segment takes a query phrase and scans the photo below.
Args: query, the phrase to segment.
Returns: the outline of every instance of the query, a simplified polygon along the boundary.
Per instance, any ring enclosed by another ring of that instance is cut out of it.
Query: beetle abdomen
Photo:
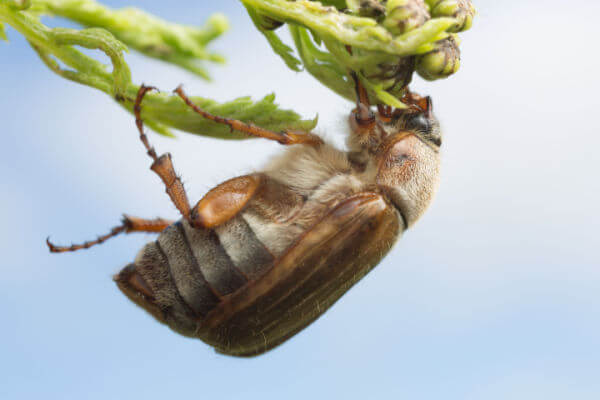
[[[116,278],[120,288],[131,298],[132,286],[137,296],[142,296],[148,301],[135,301],[158,319],[166,323],[174,330],[188,336],[194,335],[198,321],[200,321],[227,296],[241,288],[249,281],[256,279],[272,265],[274,258],[241,215],[212,230],[192,228],[187,221],[179,221],[165,229],[155,242],[148,243],[138,254],[133,266],[126,267]],[[158,307],[163,315],[157,315],[155,310]]]
[[[249,280],[254,280],[263,274],[272,265],[274,258],[270,250],[265,243],[258,238],[255,232],[245,219],[242,214],[234,218],[222,225],[215,228],[214,232],[218,235],[221,245],[237,269]]]

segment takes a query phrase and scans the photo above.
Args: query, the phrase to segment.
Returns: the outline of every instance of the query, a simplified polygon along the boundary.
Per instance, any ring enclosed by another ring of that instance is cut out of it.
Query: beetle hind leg
[[[49,238],[45,240],[51,253],[55,253],[72,252],[84,249],[87,249],[93,246],[101,244],[110,239],[122,233],[144,232],[149,233],[160,233],[173,222],[171,221],[160,218],[152,219],[146,219],[124,215],[122,221],[121,225],[112,228],[110,232],[104,235],[100,236],[96,239],[91,241],[87,241],[81,244],[74,244],[70,246],[57,246],[50,242]]]

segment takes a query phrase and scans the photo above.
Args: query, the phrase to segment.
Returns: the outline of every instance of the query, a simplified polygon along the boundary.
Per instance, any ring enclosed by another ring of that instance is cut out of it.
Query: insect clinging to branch
[[[141,113],[144,95],[153,88],[141,86],[134,107],[140,138],[153,162],[151,168],[162,180],[172,201],[181,214],[181,219],[173,223],[162,219],[149,220],[125,216],[122,224],[97,240],[62,248],[47,241],[52,252],[73,251],[93,246],[121,233],[144,232],[159,233],[158,239],[144,246],[135,259],[115,276],[116,284],[128,298],[180,334],[201,339],[221,353],[238,356],[258,355],[282,343],[316,319],[381,260],[406,229],[415,223],[429,205],[437,187],[441,138],[439,125],[433,114],[431,99],[409,93],[402,99],[409,107],[395,110],[380,106],[376,113],[370,106],[367,93],[355,75],[357,103],[349,118],[348,151],[338,150],[313,133],[288,131],[274,132],[246,123],[209,114],[194,104],[179,87],[174,92],[196,112],[208,119],[249,135],[276,141],[288,147],[285,152],[271,160],[262,171],[231,179],[212,189],[192,207],[168,153],[158,156],[145,135]]]

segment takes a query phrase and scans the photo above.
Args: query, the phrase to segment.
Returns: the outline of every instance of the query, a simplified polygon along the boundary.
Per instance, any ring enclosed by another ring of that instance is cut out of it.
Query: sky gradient
[[[120,294],[110,276],[132,260],[151,235],[121,237],[89,251],[51,256],[43,242],[48,234],[59,243],[87,240],[117,224],[122,212],[143,217],[177,217],[139,142],[133,119],[103,93],[65,81],[50,72],[15,31],[8,29],[10,43],[0,43],[0,117],[3,133],[0,188],[1,247],[0,296],[3,318],[0,334],[0,399],[299,399],[322,398],[365,399],[598,399],[600,395],[600,240],[598,236],[600,195],[598,105],[600,58],[597,48],[599,3],[595,1],[492,1],[474,1],[480,13],[472,30],[462,35],[462,70],[448,80],[431,83],[416,79],[412,90],[431,95],[444,131],[442,184],[434,204],[422,220],[400,241],[386,259],[321,318],[283,346],[263,356],[246,360],[220,356],[200,341],[181,337],[158,323]],[[182,82],[188,92],[225,101],[246,94],[256,98],[275,91],[278,103],[309,117],[319,114],[318,132],[341,147],[346,134],[344,120],[352,105],[327,90],[307,74],[290,72],[253,28],[238,1],[179,1],[176,6],[154,0],[135,4],[176,23],[199,24],[212,12],[221,11],[230,17],[233,29],[213,46],[228,57],[227,66],[210,68],[215,82],[207,83],[184,71],[135,54],[126,55],[135,80],[170,90]],[[282,148],[266,141],[226,142],[181,133],[176,140],[149,135],[158,152],[171,152],[193,203],[220,181],[258,168]],[[128,3],[114,0],[104,3],[121,7]]]

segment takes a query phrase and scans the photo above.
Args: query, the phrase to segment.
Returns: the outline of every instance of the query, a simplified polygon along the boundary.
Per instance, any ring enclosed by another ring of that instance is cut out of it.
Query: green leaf
[[[28,11],[17,11],[5,0],[0,0],[0,23],[5,23],[11,26],[26,38],[45,64],[55,73],[65,78],[100,90],[111,96],[128,111],[132,113],[137,92],[139,87],[132,82],[130,70],[123,57],[128,47],[103,28],[91,28],[79,30],[60,28],[49,29],[39,21],[37,13]],[[244,139],[243,135],[230,132],[228,127],[206,120],[185,104],[178,96],[164,93],[150,92],[144,99],[142,107],[142,115],[147,126],[164,135],[172,135],[170,127],[200,135],[227,139]],[[193,97],[193,101],[208,112],[227,118],[237,119],[269,129],[278,131],[288,129],[310,131],[316,126],[316,120],[303,120],[293,111],[281,109],[274,102],[274,95],[269,95],[261,100],[254,101],[247,97],[240,98],[222,104],[208,99]],[[111,72],[103,63],[77,50],[74,46],[100,50],[110,58],[112,66]]]
[[[290,25],[289,28],[296,47],[303,64],[306,70],[324,85],[345,98],[352,101],[354,98],[354,90],[351,83],[348,78],[347,71],[330,53],[320,50],[311,39],[307,29],[294,25]]]
[[[392,55],[403,56],[412,55],[418,47],[429,42],[435,37],[454,25],[456,21],[452,18],[439,18],[431,20],[421,27],[400,36],[394,36],[383,27],[378,25],[376,21],[370,18],[354,16],[338,12],[335,8],[322,6],[321,4],[306,0],[300,0],[292,2],[285,0],[240,0],[247,6],[274,19],[303,26],[315,31],[322,37],[327,36],[345,45],[355,46],[362,49],[380,51]]]
[[[229,25],[225,16],[218,14],[211,16],[202,28],[178,25],[170,23],[135,8],[126,8],[119,10],[114,10],[103,6],[93,0],[33,0],[32,9],[36,12],[64,17],[87,27],[99,27],[110,31],[116,38],[130,47],[148,56],[178,65],[208,80],[209,76],[202,61],[224,63],[224,58],[218,54],[208,51],[206,47],[209,43],[229,29]]]
[[[322,4],[326,6],[333,6],[340,10],[347,8],[346,0],[315,0],[313,1],[318,1]]]
[[[23,10],[28,9],[31,5],[31,1],[29,0],[4,0],[4,1],[8,6],[14,10]]]
[[[0,40],[7,41],[8,41],[8,37],[6,35],[5,29],[3,23],[0,22]]]
[[[296,58],[293,54],[294,50],[281,41],[281,40],[273,30],[268,30],[263,28],[263,24],[261,22],[261,16],[252,9],[247,7],[248,13],[256,27],[265,37],[270,45],[274,52],[280,56],[289,68],[297,72],[301,72],[301,61]]]
[[[209,99],[198,97],[191,97],[192,101],[207,112],[227,118],[238,119],[274,131],[281,131],[287,129],[303,131],[310,131],[316,126],[317,120],[303,120],[293,111],[280,109],[275,102],[275,96],[271,94],[258,101],[254,101],[249,97],[241,97],[230,102],[218,103]],[[231,132],[229,127],[206,120],[184,104],[180,98],[171,94],[150,92],[144,100],[142,111],[142,117],[147,120],[191,133],[223,139],[244,139],[248,136],[236,132]],[[137,86],[132,86],[122,105],[131,111],[137,90]]]
[[[289,25],[297,52],[305,69],[323,84],[345,98],[352,99],[354,90],[352,81],[348,76],[349,71],[357,72],[368,89],[370,97],[374,102],[397,106],[414,72],[415,58],[437,51],[437,43],[449,37],[450,33],[470,27],[474,9],[469,0],[427,0],[436,6],[436,15],[429,20],[428,6],[415,0],[405,0],[411,4],[411,10],[399,10],[400,6],[409,4],[401,1],[392,3],[381,0],[312,1],[308,0],[241,0],[256,23],[257,16],[266,20],[283,22]],[[272,42],[282,43],[270,30],[266,35],[274,50],[283,57],[289,67],[297,71],[299,66],[285,58],[292,53],[289,48],[279,49]],[[443,78],[456,71],[451,68],[448,73],[430,74],[435,79]],[[414,11],[418,11],[422,8],[420,18],[414,18]],[[376,11],[380,14],[365,11],[365,7]],[[374,15],[369,17],[360,15]],[[326,48],[319,48],[323,44]]]

